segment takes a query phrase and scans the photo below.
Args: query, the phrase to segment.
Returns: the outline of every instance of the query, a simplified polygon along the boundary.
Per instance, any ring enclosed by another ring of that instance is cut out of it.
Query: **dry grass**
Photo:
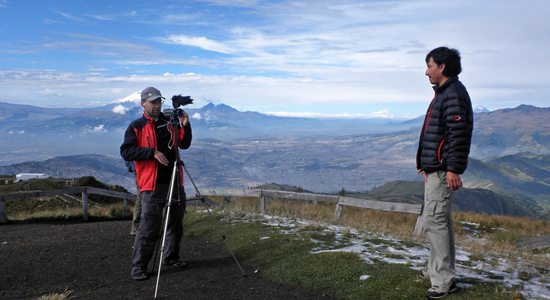
[[[38,219],[68,219],[82,216],[82,206],[73,207],[65,207],[51,208],[44,210],[20,210],[10,211],[8,208],[7,215],[8,219],[15,221]],[[131,217],[133,204],[129,204],[126,208],[123,203],[117,203],[115,204],[105,205],[100,207],[96,206],[90,207],[88,210],[88,215],[92,217],[109,217],[114,218]],[[41,199],[40,201],[46,201],[48,200]]]
[[[548,256],[550,249],[534,250],[525,250],[518,247],[516,243],[521,238],[550,234],[550,221],[546,220],[536,220],[522,217],[499,216],[458,212],[454,214],[455,225],[461,222],[467,222],[479,225],[480,238],[486,241],[485,244],[476,240],[468,238],[468,233],[464,226],[455,226],[457,240],[457,244],[472,252],[473,254],[482,256],[490,254],[504,255],[510,258],[521,258],[543,268],[550,269],[550,263]]]
[[[521,238],[546,234],[550,234],[550,221],[517,217],[488,215],[459,212],[453,214],[455,225],[455,236],[457,245],[470,252],[473,257],[482,257],[492,254],[514,258],[520,257],[541,267],[550,268],[550,263],[547,256],[548,250],[538,251],[528,251],[517,248],[516,241]],[[386,212],[345,206],[343,210],[341,219],[338,224],[372,232],[387,234],[406,241],[425,242],[424,236],[413,238],[413,230],[416,223],[417,215],[402,213]],[[266,214],[278,215],[282,217],[297,218],[334,223],[335,204],[320,203],[315,205],[299,201],[276,200],[266,202]],[[223,210],[235,213],[242,213],[259,212],[259,200],[255,198],[233,198],[230,203],[223,202],[222,207]],[[472,232],[468,230],[462,222],[472,223],[479,234],[475,240],[471,238]],[[219,198],[214,200],[218,203],[222,202]]]
[[[37,298],[37,300],[63,300],[69,298],[70,296],[73,292],[72,290],[64,289],[66,290],[60,293],[53,293],[41,296],[42,297]]]

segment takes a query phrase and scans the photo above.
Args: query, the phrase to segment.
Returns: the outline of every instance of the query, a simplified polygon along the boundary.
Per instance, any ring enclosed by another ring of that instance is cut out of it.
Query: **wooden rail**
[[[412,234],[417,235],[421,232],[423,223],[422,216],[423,205],[381,201],[374,198],[366,199],[322,194],[302,193],[272,190],[255,189],[251,190],[227,189],[209,189],[201,191],[201,195],[207,197],[215,196],[227,198],[234,197],[250,197],[259,198],[261,213],[265,213],[265,203],[269,200],[292,200],[305,201],[314,204],[319,202],[326,203],[333,203],[336,205],[334,221],[338,223],[341,218],[343,207],[347,206],[363,208],[386,211],[409,213],[418,215],[417,221],[414,230]],[[19,200],[34,197],[54,196],[68,194],[82,193],[83,220],[88,221],[88,194],[94,194],[116,198],[123,199],[126,207],[127,201],[135,201],[137,197],[133,194],[114,191],[92,187],[85,186],[83,187],[70,187],[56,190],[40,191],[24,191],[4,194],[0,194],[0,224],[7,223],[7,218],[5,212],[5,201],[12,200]],[[528,250],[544,248],[550,247],[550,234],[536,237],[524,238],[517,241],[518,247]],[[203,202],[210,206],[214,205],[213,201],[203,198],[193,197],[187,199],[188,205],[201,205]]]
[[[380,201],[374,198],[369,199],[365,199],[323,194],[302,193],[272,190],[255,189],[251,190],[227,189],[217,189],[215,190],[202,190],[201,195],[206,197],[215,196],[227,198],[234,197],[248,197],[259,198],[259,205],[261,213],[265,213],[265,207],[266,201],[275,200],[292,200],[305,201],[312,204],[323,203],[330,203],[336,205],[334,219],[335,222],[339,222],[341,218],[344,206],[347,206],[370,209],[414,214],[419,215],[413,232],[416,236],[420,233],[422,228],[422,205],[418,204],[401,203]],[[136,197],[134,194],[125,193],[90,187],[73,187],[58,190],[19,192],[15,193],[0,195],[0,223],[6,223],[7,219],[5,213],[5,200],[17,200],[32,197],[36,197],[79,193],[82,193],[83,220],[87,222],[88,216],[88,194],[94,194],[123,199],[126,205],[127,201],[135,201]],[[188,204],[197,205],[206,199],[192,198],[188,198]],[[213,203],[207,200],[208,205]]]
[[[114,191],[92,187],[86,186],[80,187],[69,187],[62,189],[42,191],[43,190],[31,191],[24,191],[4,194],[0,194],[0,224],[7,223],[8,220],[6,214],[5,201],[9,201],[20,200],[35,197],[42,197],[81,193],[82,197],[83,220],[88,221],[88,194],[94,194],[116,198],[123,199],[126,208],[127,201],[135,201],[136,195],[128,193]]]
[[[341,218],[343,207],[347,206],[371,209],[378,210],[408,213],[419,215],[413,232],[414,236],[420,234],[423,222],[422,217],[422,211],[423,205],[417,204],[401,203],[380,201],[374,198],[366,199],[321,194],[303,193],[280,191],[259,189],[261,190],[203,190],[200,195],[207,196],[236,197],[259,197],[259,204],[261,213],[265,213],[265,205],[266,201],[275,199],[282,200],[293,200],[306,201],[313,204],[320,202],[327,203],[332,203],[336,205],[334,221],[339,222]]]
[[[550,234],[539,236],[533,237],[523,238],[517,241],[517,246],[522,249],[531,250],[545,248],[549,248],[550,246]]]

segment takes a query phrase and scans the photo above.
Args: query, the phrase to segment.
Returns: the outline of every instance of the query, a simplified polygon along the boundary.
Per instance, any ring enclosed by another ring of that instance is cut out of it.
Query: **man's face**
[[[159,117],[161,110],[162,106],[162,102],[163,102],[161,98],[159,98],[153,101],[145,101],[141,103],[147,115],[155,119]]]
[[[431,56],[427,64],[427,69],[425,73],[426,76],[428,76],[430,83],[434,85],[440,85],[445,82],[447,78],[442,73],[445,67],[445,64],[438,65],[434,62],[432,57]]]

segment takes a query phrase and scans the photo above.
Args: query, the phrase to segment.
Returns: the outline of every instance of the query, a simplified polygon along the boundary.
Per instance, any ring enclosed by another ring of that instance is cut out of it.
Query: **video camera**
[[[184,111],[182,107],[183,106],[194,103],[190,96],[175,95],[171,97],[173,108],[174,109],[167,109],[163,110],[163,114],[168,118],[172,119],[175,116],[182,116],[184,115]]]

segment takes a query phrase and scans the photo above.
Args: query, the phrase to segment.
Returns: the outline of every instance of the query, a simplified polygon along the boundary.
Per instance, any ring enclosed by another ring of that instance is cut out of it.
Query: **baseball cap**
[[[146,87],[141,93],[141,101],[154,101],[160,98],[164,99],[166,98],[162,97],[161,92],[157,89],[153,87]]]

